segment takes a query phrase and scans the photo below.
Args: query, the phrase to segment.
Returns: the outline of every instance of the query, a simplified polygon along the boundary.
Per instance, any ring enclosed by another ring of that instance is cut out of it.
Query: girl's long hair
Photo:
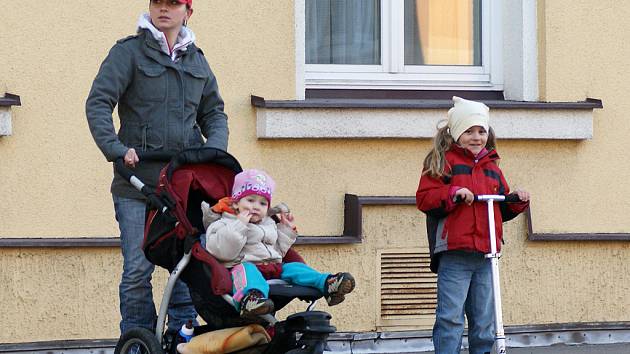
[[[445,171],[447,166],[449,167],[444,154],[449,150],[452,144],[456,143],[456,142],[451,135],[448,126],[446,125],[439,127],[443,121],[438,123],[438,130],[433,140],[433,146],[431,150],[424,159],[423,166],[423,173],[435,178],[440,178],[448,174]],[[487,142],[485,148],[489,151],[496,149],[496,138],[492,127],[489,126]]]

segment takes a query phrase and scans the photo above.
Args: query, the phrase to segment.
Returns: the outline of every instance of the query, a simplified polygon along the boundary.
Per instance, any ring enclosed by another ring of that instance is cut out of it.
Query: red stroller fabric
[[[154,210],[149,213],[145,231],[144,251],[148,260],[171,271],[183,256],[187,245],[191,250],[193,259],[200,262],[204,271],[210,273],[209,282],[200,281],[204,276],[193,276],[187,268],[181,278],[190,285],[210,287],[215,295],[228,294],[232,289],[229,273],[221,264],[204,249],[198,241],[204,230],[201,221],[201,201],[213,204],[221,198],[230,195],[234,176],[242,170],[236,159],[223,151],[212,149],[185,150],[161,171],[156,195],[168,205],[170,210],[163,214],[161,210]]]

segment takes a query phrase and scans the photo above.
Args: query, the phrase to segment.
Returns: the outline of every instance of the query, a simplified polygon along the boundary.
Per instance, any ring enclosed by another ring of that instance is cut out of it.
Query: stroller
[[[210,148],[186,149],[175,155],[161,171],[157,189],[153,189],[143,184],[123,163],[121,158],[115,162],[116,171],[125,178],[148,198],[149,210],[147,217],[143,247],[145,255],[149,261],[168,270],[170,274],[160,306],[155,332],[142,328],[134,328],[122,334],[115,349],[115,354],[125,354],[135,347],[148,354],[176,354],[177,333],[164,331],[167,311],[172,291],[176,281],[181,278],[189,287],[192,302],[198,314],[208,324],[194,328],[194,335],[225,328],[238,327],[254,323],[273,328],[274,336],[268,344],[242,350],[235,353],[292,354],[322,354],[327,347],[327,337],[337,329],[330,324],[331,314],[314,310],[315,302],[323,296],[317,289],[273,281],[270,285],[269,296],[273,301],[277,311],[296,298],[310,303],[306,311],[291,315],[284,321],[277,321],[272,314],[253,319],[243,319],[231,304],[232,283],[229,271],[205,250],[200,241],[203,232],[201,202],[205,201],[212,205],[225,196],[230,195],[234,178],[242,169],[237,160],[229,154],[221,150]],[[144,153],[139,156],[144,160],[168,160],[171,155],[163,153]],[[301,256],[291,248],[282,261],[289,262],[304,262]]]

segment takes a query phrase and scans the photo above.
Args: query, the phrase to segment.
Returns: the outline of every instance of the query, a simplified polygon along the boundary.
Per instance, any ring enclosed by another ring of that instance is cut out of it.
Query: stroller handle
[[[114,170],[140,192],[147,197],[150,205],[165,212],[168,208],[159,198],[154,195],[154,190],[145,184],[134,174],[133,170],[125,165],[123,157],[119,157],[114,162]],[[140,161],[144,160],[148,161],[165,162],[169,162],[176,154],[176,152],[170,151],[138,151],[137,154]]]
[[[123,157],[119,157],[114,161],[114,165],[115,171],[129,182],[136,188],[141,192],[144,185],[140,180],[136,178],[134,179],[135,176],[133,170],[125,165]],[[176,152],[168,151],[136,151],[137,155],[140,161],[146,160],[149,161],[158,161],[167,162],[171,160],[176,154]]]
[[[140,160],[159,161],[167,162],[171,160],[178,152],[172,151],[137,151],[136,153]]]

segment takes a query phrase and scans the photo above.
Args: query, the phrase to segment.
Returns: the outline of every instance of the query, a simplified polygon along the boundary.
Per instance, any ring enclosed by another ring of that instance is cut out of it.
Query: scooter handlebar
[[[505,195],[475,195],[475,201],[483,201],[494,200],[492,201],[511,203],[520,202],[520,199],[518,195],[519,194],[513,193]]]
[[[505,195],[475,195],[474,198],[475,201],[481,201],[485,202],[489,200],[493,200],[493,201],[497,202],[516,203],[521,201],[517,193],[512,193]],[[464,200],[460,196],[456,196],[454,200],[455,203],[460,203]]]

